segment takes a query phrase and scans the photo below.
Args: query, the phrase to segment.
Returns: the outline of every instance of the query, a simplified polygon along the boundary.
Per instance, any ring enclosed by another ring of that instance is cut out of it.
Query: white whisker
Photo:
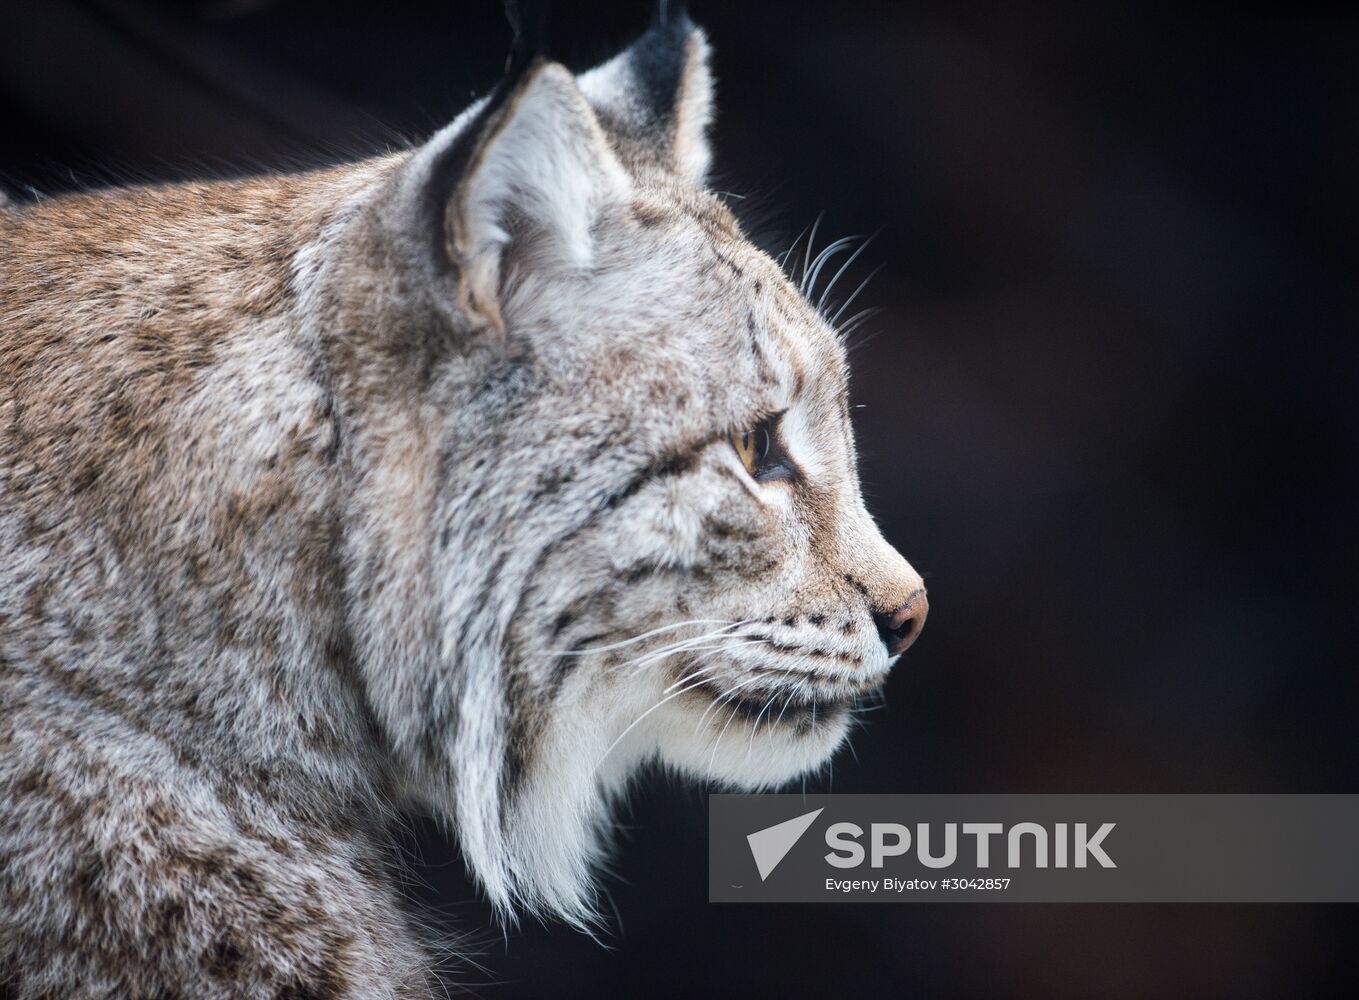
[[[695,619],[662,626],[628,639],[606,645],[575,650],[569,650],[550,652],[550,656],[582,656],[594,653],[605,652],[628,646],[663,633],[694,625],[717,624],[735,628],[750,621],[734,622],[721,619]]]
[[[747,763],[753,751],[753,745],[760,721],[764,714],[772,705],[777,698],[777,691],[770,697],[755,718],[752,728],[746,758]]]
[[[805,227],[790,244],[788,248],[781,254],[777,260],[779,267],[786,272],[787,268],[787,263],[791,255],[808,231]]]
[[[818,254],[812,265],[812,271],[806,283],[804,293],[809,299],[814,292],[819,275],[827,262],[837,253],[851,246],[855,240],[863,238],[856,235],[842,238],[831,243]]]
[[[731,642],[719,644],[703,648],[710,652],[724,651],[742,646],[761,644],[767,644],[771,641],[767,639],[752,639],[735,642]],[[699,673],[710,672],[720,668],[723,664],[716,664]],[[669,686],[673,687],[683,682],[684,678]]]
[[[876,232],[866,238],[841,266],[825,287],[817,302],[816,307],[818,311],[822,310],[831,292],[840,278],[853,263],[873,242],[880,233]],[[853,295],[858,294],[866,282],[863,282]]]
[[[854,302],[857,297],[871,281],[882,269],[884,265],[879,265],[864,278],[849,297],[840,306],[830,321],[833,327],[843,312]],[[818,310],[822,304],[818,303]]]
[[[818,214],[812,225],[804,253],[802,273],[799,286],[804,295],[806,291],[806,277],[809,268],[813,246],[819,226],[824,216],[824,212]]]
[[[842,326],[837,328],[837,334],[842,341],[846,340],[853,331],[883,311],[881,307],[869,307],[857,313]],[[857,351],[861,345],[857,344],[851,347],[851,351]],[[834,325],[834,319],[831,324]]]
[[[599,763],[603,762],[629,732],[648,716],[675,697],[701,685],[706,680],[705,675],[719,664],[683,678],[663,691],[666,696],[658,701],[635,719],[620,734],[599,759]],[[769,642],[762,639],[731,643],[725,643],[703,648],[710,653],[715,653],[736,646]],[[669,650],[665,655],[672,655],[683,650]],[[759,679],[757,675],[745,683]],[[684,685],[677,690],[671,690],[680,685]]]
[[[617,666],[614,671],[626,669],[631,672],[678,653],[699,649],[711,649],[726,648],[724,640],[710,646],[702,645],[715,639],[723,640],[741,638],[740,634],[722,635],[722,629],[718,631],[669,645],[648,653],[639,658]]]
[[[714,741],[713,750],[705,776],[705,782],[710,781],[715,759],[721,742],[739,710],[740,706],[734,703],[732,711],[726,723]],[[757,675],[737,685],[723,695],[723,699],[728,698],[741,688],[761,678]]]
[[[800,694],[802,690],[809,682],[799,679],[795,684],[792,691],[790,691],[785,701],[775,722],[775,727],[781,724],[784,715],[791,702],[796,695]],[[771,728],[771,736],[773,731]]]
[[[725,691],[713,700],[700,716],[697,724],[695,727],[695,735],[700,730],[708,714],[715,708],[719,707],[728,697],[741,688],[760,679],[759,674]]]
[[[693,687],[698,686],[703,682],[697,680],[688,687],[682,688],[662,698],[640,715],[622,731],[599,759],[596,766],[602,763],[626,736],[642,721],[655,711],[671,700]]]

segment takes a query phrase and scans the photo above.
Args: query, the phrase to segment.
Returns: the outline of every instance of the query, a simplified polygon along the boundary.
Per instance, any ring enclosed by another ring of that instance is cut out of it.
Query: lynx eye
[[[777,426],[780,414],[762,421],[753,427],[731,434],[731,442],[733,447],[749,475],[756,480],[768,480],[786,478],[792,474],[792,468],[778,441]]]

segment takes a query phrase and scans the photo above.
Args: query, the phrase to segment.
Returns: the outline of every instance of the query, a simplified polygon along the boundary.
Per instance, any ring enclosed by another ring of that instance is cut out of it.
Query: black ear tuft
[[[668,24],[675,20],[688,21],[686,5],[683,0],[658,0],[655,9],[653,19],[654,23],[663,26]]]
[[[637,95],[649,124],[668,135],[673,127],[687,62],[688,38],[694,27],[683,11],[664,20],[666,4],[660,4],[656,21],[626,52],[637,90]]]
[[[702,184],[710,159],[706,131],[712,115],[712,82],[708,67],[708,47],[703,32],[693,24],[679,3],[661,3],[649,29],[619,56],[581,76],[578,82],[626,159],[660,164],[695,184]]]
[[[504,0],[505,15],[513,33],[511,51],[507,59],[505,77],[515,77],[536,57],[545,56],[547,27],[551,5],[550,0]]]

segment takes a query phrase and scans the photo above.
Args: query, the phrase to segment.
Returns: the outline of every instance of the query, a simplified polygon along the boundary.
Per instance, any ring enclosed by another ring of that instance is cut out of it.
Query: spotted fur
[[[738,787],[769,787],[822,763],[844,739],[850,700],[879,686],[892,661],[874,619],[924,603],[919,576],[881,538],[861,503],[847,410],[845,356],[832,329],[704,186],[711,90],[704,35],[684,21],[656,28],[613,61],[577,79],[555,63],[533,63],[419,149],[315,173],[91,193],[0,209],[0,994],[16,997],[417,997],[434,990],[428,954],[399,897],[387,826],[395,810],[416,801],[445,819],[491,900],[588,923],[594,910],[591,872],[609,824],[609,802],[645,760]],[[729,437],[774,414],[794,475],[759,483],[744,470]]]

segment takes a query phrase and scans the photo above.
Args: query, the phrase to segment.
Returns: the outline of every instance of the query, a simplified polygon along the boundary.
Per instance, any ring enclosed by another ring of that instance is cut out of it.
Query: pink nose
[[[918,590],[903,604],[890,613],[875,613],[874,617],[879,634],[890,655],[896,655],[906,650],[915,640],[920,633],[928,613],[928,600],[924,590]]]

